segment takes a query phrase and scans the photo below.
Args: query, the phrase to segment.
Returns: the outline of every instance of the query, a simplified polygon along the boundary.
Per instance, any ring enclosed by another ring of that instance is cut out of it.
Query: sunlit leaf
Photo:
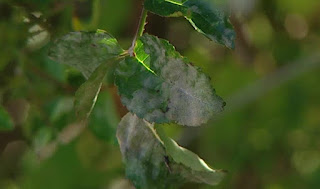
[[[228,18],[229,16],[222,6],[215,2],[211,0],[146,0],[145,5],[146,9],[154,13],[162,16],[171,17],[183,16],[189,21],[196,30],[204,35],[210,39],[226,46],[230,48],[234,48],[235,33],[231,24]]]
[[[0,105],[0,131],[7,131],[12,130],[14,129],[14,125],[12,120],[8,112]]]
[[[149,35],[144,35],[139,39],[135,50],[136,58],[128,58],[120,62],[115,72],[115,82],[118,87],[122,102],[130,111],[147,120],[150,122],[162,123],[175,122],[182,125],[193,126],[198,126],[206,122],[211,118],[213,114],[217,114],[223,110],[224,102],[220,97],[216,95],[214,90],[210,85],[210,79],[197,68],[188,63],[188,60],[175,51],[174,47],[166,41]]]
[[[136,188],[153,188],[157,189],[168,188],[177,188],[177,186],[186,182],[194,182],[205,183],[214,185],[220,182],[224,175],[224,172],[211,169],[206,163],[195,154],[179,146],[173,141],[163,135],[159,137],[156,130],[154,129],[154,125],[130,113],[128,113],[121,121],[118,126],[117,135],[123,157],[126,164],[126,176],[132,181]],[[163,142],[161,138],[165,139]]]
[[[123,51],[117,42],[117,40],[107,33],[103,31],[99,30],[96,32],[72,32],[64,36],[56,41],[52,46],[49,51],[49,57],[54,60],[58,62],[66,64],[75,68],[81,72],[87,78],[89,78],[91,74],[101,63],[105,63],[110,58],[118,56]]]
[[[187,180],[195,182],[204,183],[212,185],[216,185],[224,178],[225,172],[221,170],[214,170],[209,167],[198,155],[180,146],[173,140],[165,135],[165,134],[162,130],[161,125],[157,127],[157,132],[165,147],[167,153],[172,159],[176,163],[182,165],[184,169],[181,169],[180,172]]]

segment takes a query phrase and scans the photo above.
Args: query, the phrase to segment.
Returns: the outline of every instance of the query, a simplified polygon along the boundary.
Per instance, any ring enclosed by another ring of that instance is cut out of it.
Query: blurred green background
[[[267,189],[320,188],[320,42],[320,0],[231,0],[230,5],[233,14],[231,20],[237,33],[236,48],[231,50],[210,41],[193,30],[192,26],[182,18],[163,18],[149,13],[146,32],[169,40],[181,54],[189,58],[192,63],[202,68],[212,79],[212,83],[218,94],[224,98],[227,104],[224,112],[202,127],[196,128],[166,127],[167,132],[182,145],[199,154],[207,163],[215,168],[228,170],[228,174],[221,184],[215,187],[195,184],[187,184],[182,188],[189,189],[224,188]],[[112,74],[109,74],[90,119],[89,126],[72,141],[69,137],[78,131],[73,110],[73,97],[76,90],[85,80],[81,74],[72,68],[54,62],[47,57],[47,49],[55,39],[71,31],[103,29],[115,36],[124,48],[129,47],[138,23],[142,0],[75,0],[71,1],[57,0],[1,0],[0,7],[0,189],[124,189],[131,188],[130,183],[126,181],[120,152],[115,136],[115,131],[120,118],[128,111],[121,105],[116,89],[112,84]]]

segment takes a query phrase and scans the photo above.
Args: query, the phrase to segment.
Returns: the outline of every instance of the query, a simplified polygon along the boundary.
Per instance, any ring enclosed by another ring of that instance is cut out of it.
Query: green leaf
[[[96,104],[92,111],[92,115],[90,116],[90,120],[88,124],[90,130],[99,138],[105,141],[109,141],[114,142],[116,141],[115,137],[116,129],[120,119],[118,114],[117,113],[117,109],[111,94],[107,91],[101,91],[98,98],[97,99]]]
[[[222,6],[215,2],[211,0],[145,0],[145,8],[150,11],[154,13],[162,16],[171,17],[182,16],[186,18],[192,25],[196,30],[204,35],[210,39],[226,46],[230,48],[234,48],[235,33],[231,24],[228,18],[229,16]]]
[[[4,107],[0,105],[0,131],[9,131],[14,129],[14,125],[12,120],[8,112],[6,111]]]
[[[87,120],[94,106],[101,88],[104,79],[107,72],[107,68],[109,67],[109,64],[113,63],[118,60],[117,58],[114,58],[107,60],[107,62],[102,64],[97,68],[86,82],[80,86],[80,88],[76,91],[75,98],[75,111],[77,116],[79,120]]]
[[[123,52],[116,39],[107,33],[101,30],[96,31],[98,32],[72,32],[64,36],[56,41],[52,46],[49,51],[49,57],[55,61],[71,66],[75,68],[81,72],[88,79],[92,73],[100,64],[105,62],[109,59],[117,56]]]
[[[181,169],[181,173],[186,179],[190,181],[204,183],[212,185],[218,184],[223,178],[226,172],[222,170],[214,170],[209,167],[198,155],[180,146],[173,140],[167,136],[165,134],[161,126],[158,126],[156,130],[165,147],[167,154],[172,158],[175,163],[182,165],[185,169]]]
[[[224,102],[220,97],[216,95],[214,89],[211,87],[209,78],[197,68],[188,63],[188,60],[175,51],[174,47],[166,41],[149,35],[143,35],[138,41],[135,49],[136,59],[131,57],[119,63],[115,71],[115,83],[118,87],[122,102],[131,112],[135,113],[138,117],[143,118],[151,122],[162,123],[175,122],[182,125],[193,126],[198,126],[206,122],[211,118],[213,114],[217,114],[223,110]]]
[[[168,143],[171,139],[162,136],[166,141],[162,141],[154,128],[154,125],[130,113],[129,113],[125,116],[124,116],[119,124],[117,131],[117,136],[124,161],[126,164],[126,175],[133,183],[137,189],[142,188],[147,189],[152,188],[156,189],[169,188],[176,188],[180,185],[186,182],[192,182],[205,183],[213,185],[218,184],[225,174],[223,171],[217,171],[208,167],[206,163],[195,154],[177,145],[174,141]]]

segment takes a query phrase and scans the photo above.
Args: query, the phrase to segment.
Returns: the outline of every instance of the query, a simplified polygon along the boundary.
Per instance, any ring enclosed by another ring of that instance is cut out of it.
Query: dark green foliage
[[[231,24],[229,20],[229,16],[227,12],[223,10],[222,5],[220,5],[211,0],[185,0],[181,1],[173,0],[145,0],[145,8],[154,13],[162,16],[173,17],[182,16],[186,18],[192,25],[196,30],[204,35],[210,39],[217,42],[230,48],[234,48],[235,46],[234,42],[235,38],[235,33]]]

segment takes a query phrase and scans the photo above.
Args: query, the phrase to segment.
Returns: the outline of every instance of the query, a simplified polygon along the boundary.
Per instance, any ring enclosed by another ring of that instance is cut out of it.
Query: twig
[[[66,91],[64,92],[70,93],[74,93],[76,91],[71,85],[67,84],[65,84],[59,81],[52,77],[48,74],[42,71],[42,70],[35,66],[31,64],[30,65],[29,64],[30,68],[30,69],[32,73],[42,78],[43,79],[48,80],[46,81],[50,82],[59,88],[63,89],[64,90]]]
[[[226,99],[227,105],[224,114],[225,115],[249,104],[260,98],[269,92],[279,87],[283,84],[303,74],[313,70],[320,66],[320,56],[319,52],[309,56],[305,58],[302,58],[292,63],[288,64],[271,74],[263,78],[252,83],[235,94]]]
[[[136,43],[137,38],[142,36],[145,28],[147,16],[148,11],[144,9],[144,8],[143,6],[139,22],[138,27],[136,31],[136,33],[133,39],[132,44],[128,51],[130,55],[130,56],[134,56],[134,50]]]

